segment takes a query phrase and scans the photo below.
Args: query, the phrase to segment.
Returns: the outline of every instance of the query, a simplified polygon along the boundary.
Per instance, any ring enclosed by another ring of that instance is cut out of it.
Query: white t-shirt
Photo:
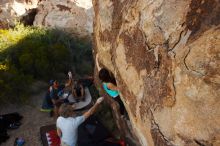
[[[64,118],[60,116],[61,117],[58,117],[56,124],[59,129],[60,127],[61,133],[62,131],[61,141],[66,143],[67,144],[71,146],[75,146],[77,142],[78,134],[78,129],[79,125],[85,121],[85,117],[83,116],[79,116],[74,118],[72,117]]]

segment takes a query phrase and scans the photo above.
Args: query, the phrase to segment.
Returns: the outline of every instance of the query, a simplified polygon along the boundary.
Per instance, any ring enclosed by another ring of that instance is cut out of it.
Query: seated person
[[[64,101],[64,99],[60,99],[59,95],[60,91],[61,91],[65,88],[71,85],[72,81],[72,77],[71,74],[68,73],[69,78],[68,82],[64,85],[59,85],[58,81],[54,80],[52,80],[50,81],[50,85],[44,99],[42,106],[41,111],[45,111],[49,112],[53,110],[55,107],[55,109],[61,105]]]
[[[85,98],[85,91],[83,86],[81,82],[79,81],[74,81],[72,89],[72,93],[73,97],[77,100],[76,101],[84,100]]]
[[[44,98],[42,106],[41,111],[50,112],[53,108],[53,104],[51,99],[51,95],[50,97],[51,94],[49,93],[53,91],[52,90],[53,82],[55,81],[51,80],[50,80],[48,89]]]

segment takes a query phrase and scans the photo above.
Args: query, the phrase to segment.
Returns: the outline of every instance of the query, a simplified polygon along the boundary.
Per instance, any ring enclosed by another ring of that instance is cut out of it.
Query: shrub
[[[0,101],[7,101],[4,99],[9,99],[19,101],[23,101],[28,94],[28,88],[33,80],[38,79],[48,81],[49,79],[56,78],[56,75],[60,73],[66,73],[70,69],[75,70],[76,73],[81,74],[91,74],[93,66],[92,60],[91,41],[86,38],[80,38],[72,37],[71,35],[60,30],[31,27],[30,26],[26,27],[21,24],[17,24],[14,28],[6,30],[0,30],[0,85],[1,89],[0,97]]]

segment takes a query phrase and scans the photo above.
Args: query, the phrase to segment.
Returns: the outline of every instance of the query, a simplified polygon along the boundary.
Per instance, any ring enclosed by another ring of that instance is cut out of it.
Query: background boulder
[[[82,36],[90,35],[93,31],[93,12],[92,1],[90,0],[45,0],[47,1],[42,1],[37,8],[38,12],[35,18],[34,23],[35,26],[40,26],[60,28],[76,34]]]

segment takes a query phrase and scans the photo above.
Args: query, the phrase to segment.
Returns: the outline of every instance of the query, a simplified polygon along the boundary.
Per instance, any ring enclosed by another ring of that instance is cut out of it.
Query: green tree
[[[25,27],[21,24],[17,24],[15,27],[7,30],[0,30],[0,88],[2,89],[0,95],[0,101],[5,101],[9,100],[24,101],[29,94],[29,88],[32,81],[37,80],[43,80],[47,81],[52,78],[56,78],[58,73],[66,73],[70,69],[74,68],[75,72],[79,74],[85,74],[92,73],[93,64],[92,59],[91,43],[90,39],[73,37],[69,34],[60,30],[54,29],[49,29],[33,27]]]

